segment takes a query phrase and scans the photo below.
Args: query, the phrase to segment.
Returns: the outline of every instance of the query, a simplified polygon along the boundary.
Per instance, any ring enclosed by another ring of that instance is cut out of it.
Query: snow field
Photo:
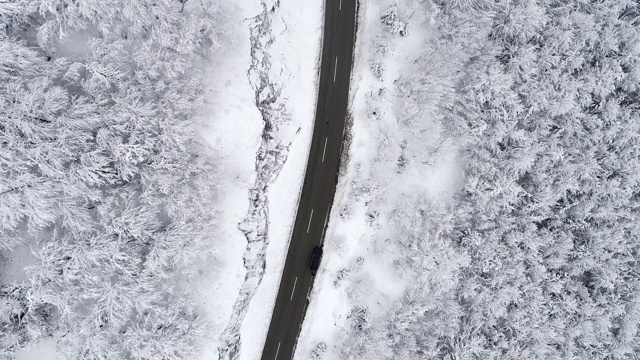
[[[211,341],[206,344],[202,360],[218,360],[217,340],[226,326],[232,312],[234,302],[244,278],[244,270],[242,257],[246,244],[245,236],[237,227],[244,217],[249,206],[248,189],[252,186],[255,176],[255,154],[259,145],[262,128],[262,119],[254,104],[253,90],[248,81],[247,72],[250,62],[250,49],[248,28],[242,20],[260,10],[250,3],[238,4],[237,19],[229,23],[235,24],[233,46],[228,47],[226,55],[219,64],[214,64],[216,77],[210,72],[208,81],[212,89],[208,111],[211,115],[210,127],[203,129],[203,136],[221,157],[215,160],[222,167],[224,183],[217,184],[224,196],[214,211],[218,212],[218,231],[210,237],[216,242],[215,255],[210,256],[203,264],[199,276],[193,284],[197,292],[197,299],[204,315],[213,325]]]
[[[259,149],[264,123],[260,113],[256,107],[254,90],[247,76],[251,61],[249,21],[262,11],[262,6],[274,10],[267,13],[273,42],[267,45],[261,38],[262,50],[268,53],[270,64],[268,78],[279,89],[278,100],[285,104],[272,135],[288,148],[287,161],[268,191],[269,206],[268,233],[269,245],[266,256],[266,270],[259,287],[252,297],[241,327],[239,359],[259,359],[264,343],[283,268],[305,170],[313,128],[323,17],[323,1],[316,0],[303,4],[293,1],[276,4],[256,2],[242,4],[239,18],[232,23],[238,24],[234,46],[222,63],[215,65],[222,78],[212,78],[211,83],[215,88],[210,106],[212,125],[203,134],[221,157],[218,161],[223,166],[226,182],[219,185],[226,197],[220,202],[219,231],[211,237],[224,241],[217,248],[213,263],[203,268],[197,287],[202,289],[199,293],[199,300],[204,313],[214,324],[211,342],[208,346],[202,360],[218,359],[221,334],[229,324],[246,272],[243,262],[247,241],[238,226],[247,216],[249,189],[254,185],[256,174],[256,153]]]

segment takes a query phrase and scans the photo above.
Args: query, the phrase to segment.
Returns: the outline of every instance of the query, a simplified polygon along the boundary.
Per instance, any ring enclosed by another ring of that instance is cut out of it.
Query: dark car
[[[319,267],[323,252],[322,248],[318,246],[315,246],[313,250],[310,267],[312,271],[312,275],[315,275]]]

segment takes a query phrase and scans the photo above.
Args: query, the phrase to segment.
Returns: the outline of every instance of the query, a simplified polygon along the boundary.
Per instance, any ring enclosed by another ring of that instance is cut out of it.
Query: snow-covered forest
[[[360,65],[356,65],[353,136],[342,190],[334,233],[327,240],[329,257],[315,310],[324,313],[313,318],[305,357],[332,359],[635,359],[640,352],[640,218],[640,2],[628,0],[449,1],[380,1],[363,4],[363,28],[359,33]],[[337,300],[322,296],[331,290]]]
[[[197,133],[202,125],[203,86],[201,73],[204,60],[215,57],[225,25],[224,2],[209,0],[82,0],[13,0],[0,2],[0,266],[4,267],[14,251],[33,252],[23,282],[3,277],[0,289],[0,358],[6,358],[25,345],[57,334],[59,357],[71,359],[147,359],[194,358],[195,342],[206,330],[181,282],[194,270],[195,260],[209,242],[209,228],[216,222],[211,205],[219,195],[215,184],[220,173]]]
[[[640,3],[636,0],[361,0],[345,160],[325,243],[325,257],[316,281],[296,357],[320,359],[635,359],[640,352],[640,120]],[[252,43],[233,46],[248,62],[227,75],[218,93],[228,92],[233,99],[207,99],[206,67],[225,61],[243,63],[221,51],[231,24],[246,14],[229,16],[235,5],[219,0],[0,0],[0,358],[9,358],[31,344],[54,339],[59,359],[199,359],[203,339],[234,357],[242,341],[246,358],[259,351],[258,332],[265,326],[268,299],[278,282],[276,274],[295,211],[295,185],[304,166],[305,144],[293,139],[309,139],[319,32],[320,4],[291,1],[255,2],[243,25]],[[238,221],[252,219],[248,196],[254,196],[262,214],[269,203],[283,205],[255,223],[271,230],[258,245],[235,243],[235,258],[224,259],[234,271],[201,274],[199,264],[209,261],[221,237],[238,240]],[[215,134],[220,143],[236,143],[223,163],[201,134],[213,102],[235,119],[226,120],[245,132]],[[208,321],[196,302],[203,297],[213,303],[218,296],[234,306],[232,317]],[[235,149],[250,149],[254,142],[283,159],[268,172],[255,154],[232,154]],[[194,295],[192,277],[235,284]],[[274,192],[266,193],[289,154],[296,160]],[[235,208],[226,230],[217,232],[221,203]],[[248,305],[260,286],[269,239],[272,259],[253,308]],[[244,155],[260,173],[254,180],[236,161]],[[234,197],[220,190],[224,183],[236,183]],[[254,329],[240,329],[245,315]],[[260,130],[279,131],[278,136],[262,136]],[[253,105],[252,124],[244,112]],[[242,77],[245,85],[229,90]]]

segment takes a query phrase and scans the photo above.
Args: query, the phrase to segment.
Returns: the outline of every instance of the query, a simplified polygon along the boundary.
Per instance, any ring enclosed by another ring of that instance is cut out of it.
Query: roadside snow
[[[283,101],[289,118],[287,123],[280,127],[279,135],[284,143],[290,144],[287,160],[269,191],[269,214],[268,218],[269,234],[269,245],[266,255],[266,266],[262,281],[251,301],[241,330],[242,348],[239,359],[255,359],[260,358],[271,317],[285,261],[305,171],[313,129],[317,88],[317,75],[320,58],[320,49],[323,21],[323,0],[302,1],[282,1],[272,14],[272,31],[274,35],[274,41],[269,50],[273,66],[270,73],[271,80],[280,86],[280,97]]]
[[[219,184],[227,199],[221,204],[220,232],[213,237],[226,241],[215,258],[226,263],[209,265],[210,272],[203,269],[201,303],[208,317],[215,323],[214,338],[203,359],[255,359],[260,357],[278,290],[305,170],[313,128],[323,13],[321,0],[302,3],[294,1],[266,1],[241,5],[244,20],[238,33],[236,51],[215,69],[225,77],[211,80],[213,84],[226,84],[211,97],[217,100],[211,107],[213,127],[208,131],[210,143],[224,156],[221,160],[230,175],[227,183]],[[212,271],[219,275],[211,279]]]
[[[408,1],[401,4],[391,0],[379,0],[374,2],[360,2],[359,21],[351,86],[350,111],[353,117],[347,163],[343,165],[325,241],[325,255],[319,276],[317,276],[295,355],[296,359],[341,359],[342,355],[337,345],[343,340],[348,328],[354,326],[357,316],[365,316],[370,323],[382,321],[394,303],[402,297],[405,289],[414,279],[397,271],[394,261],[401,260],[394,252],[394,229],[392,217],[399,202],[423,196],[436,203],[447,203],[458,185],[461,172],[453,151],[441,151],[436,147],[432,150],[438,156],[403,160],[405,149],[412,144],[411,139],[421,135],[413,133],[400,121],[405,105],[395,81],[411,74],[413,61],[419,54],[430,33],[420,31],[422,26],[411,27],[411,20],[421,24],[429,20],[424,8],[416,1]],[[438,123],[429,126],[428,135],[436,143],[443,141]]]

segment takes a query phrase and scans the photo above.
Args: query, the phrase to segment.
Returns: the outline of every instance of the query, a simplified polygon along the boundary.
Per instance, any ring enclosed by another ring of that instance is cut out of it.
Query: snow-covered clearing
[[[344,335],[347,328],[357,325],[359,317],[366,317],[368,322],[382,321],[392,304],[402,296],[405,288],[413,279],[398,272],[393,238],[398,235],[393,223],[394,211],[403,203],[422,197],[435,204],[446,203],[458,184],[461,171],[455,157],[455,146],[446,146],[423,149],[435,156],[419,158],[410,157],[421,152],[411,148],[413,139],[429,138],[435,144],[446,144],[440,124],[435,121],[418,134],[399,120],[408,107],[394,82],[413,72],[412,63],[429,35],[420,26],[411,27],[412,22],[428,23],[429,19],[416,1],[401,2],[383,0],[374,2],[361,2],[351,89],[350,111],[353,118],[347,163],[343,167],[327,231],[322,269],[317,277],[295,356],[299,359],[315,358],[332,359],[344,358],[333,346]]]
[[[250,65],[250,53],[249,32],[244,19],[257,12],[260,8],[244,2],[237,14],[237,20],[229,22],[236,25],[233,43],[220,63],[215,65],[208,77],[213,89],[209,106],[211,117],[211,126],[203,131],[204,136],[220,156],[218,160],[226,175],[223,183],[218,184],[225,197],[219,204],[219,229],[212,237],[217,240],[217,253],[213,262],[204,262],[193,289],[199,289],[197,296],[204,313],[214,326],[211,340],[207,345],[202,360],[218,359],[218,346],[217,341],[227,324],[233,311],[233,305],[243,281],[244,271],[242,257],[246,242],[243,234],[238,228],[238,224],[246,214],[249,205],[248,192],[255,178],[255,154],[259,146],[262,123],[259,112],[254,105],[253,91],[247,77],[247,72]]]
[[[219,231],[212,236],[224,242],[215,258],[225,262],[204,265],[197,288],[201,288],[200,301],[207,315],[215,323],[214,338],[202,359],[259,359],[266,335],[283,267],[305,169],[313,127],[323,14],[322,0],[314,0],[303,4],[295,1],[269,1],[242,3],[238,24],[234,48],[216,70],[223,78],[212,78],[211,82],[218,85],[211,104],[212,126],[206,133],[210,143],[223,155],[220,160],[229,176],[219,185],[226,197],[220,205],[221,214]]]
[[[15,355],[15,360],[56,360],[59,358],[56,354],[56,344],[59,337],[56,336],[27,346],[19,351]]]

